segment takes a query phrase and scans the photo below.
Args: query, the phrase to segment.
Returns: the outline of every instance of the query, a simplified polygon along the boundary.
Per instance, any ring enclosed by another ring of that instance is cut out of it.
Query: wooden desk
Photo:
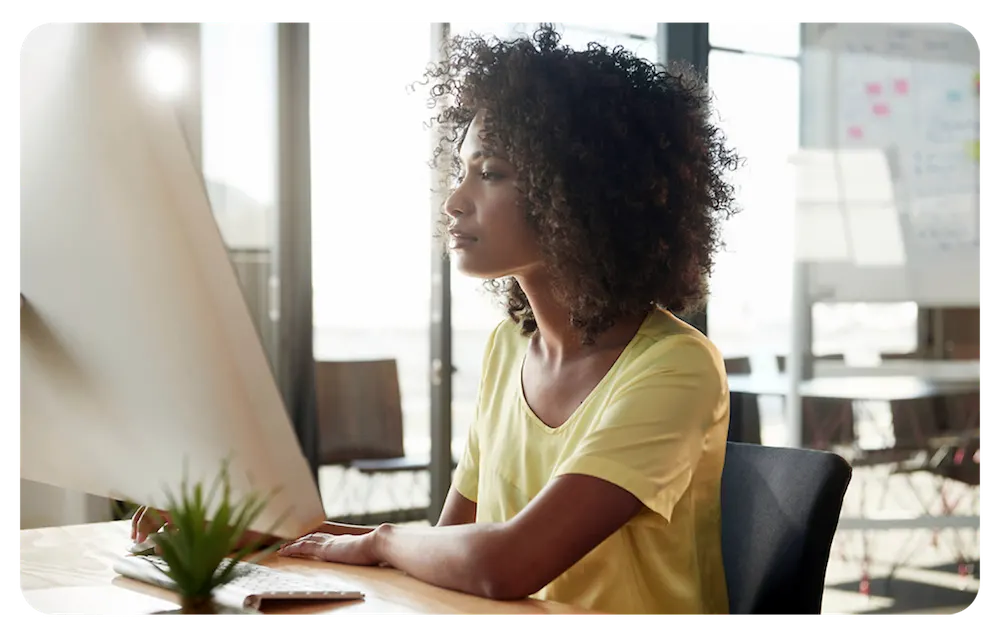
[[[28,603],[37,610],[47,613],[132,613],[145,614],[178,609],[177,598],[171,592],[119,576],[112,569],[113,557],[128,551],[129,521],[114,522],[21,531],[21,588]],[[262,564],[301,573],[327,571],[367,595],[365,601],[293,604],[271,610],[265,609],[265,613],[333,613],[544,614],[588,613],[575,607],[533,600],[510,602],[497,602],[435,587],[409,577],[395,570],[346,566],[272,556]]]

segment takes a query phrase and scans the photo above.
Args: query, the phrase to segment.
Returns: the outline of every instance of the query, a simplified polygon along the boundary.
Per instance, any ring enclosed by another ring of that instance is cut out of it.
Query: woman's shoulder
[[[506,361],[514,361],[523,353],[523,349],[527,342],[527,338],[521,334],[521,326],[513,320],[505,317],[496,324],[490,332],[486,340],[483,355],[484,367],[501,364]]]
[[[630,356],[629,368],[650,371],[652,370],[694,372],[718,378],[725,378],[725,367],[721,353],[712,341],[700,331],[672,313],[656,309],[644,323],[636,337]]]
[[[521,333],[521,325],[508,317],[505,317],[496,323],[490,332],[486,342],[486,347],[488,352],[492,350],[514,348],[518,347],[524,343],[526,339]]]

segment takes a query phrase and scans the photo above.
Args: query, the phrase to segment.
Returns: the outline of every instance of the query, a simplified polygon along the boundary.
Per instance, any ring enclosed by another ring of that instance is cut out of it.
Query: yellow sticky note
[[[974,162],[983,162],[983,140],[976,140],[965,145],[965,151]]]

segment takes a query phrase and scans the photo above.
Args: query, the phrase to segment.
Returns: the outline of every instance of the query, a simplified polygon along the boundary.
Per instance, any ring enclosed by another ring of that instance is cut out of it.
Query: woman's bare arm
[[[521,512],[510,521],[493,524],[478,523],[435,528],[380,526],[372,536],[374,558],[431,584],[495,599],[519,599],[533,594],[571,567],[641,510],[641,501],[621,487],[597,478],[581,475],[567,475],[556,479]]]
[[[453,485],[450,489],[440,517],[436,526],[441,527],[469,524],[476,522],[477,506],[476,502],[465,498]]]

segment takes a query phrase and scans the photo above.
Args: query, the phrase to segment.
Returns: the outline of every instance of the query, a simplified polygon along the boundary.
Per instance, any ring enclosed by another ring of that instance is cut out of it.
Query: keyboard
[[[300,600],[304,601],[337,600],[362,600],[365,594],[352,590],[339,580],[326,575],[306,575],[292,573],[248,562],[241,562],[234,570],[237,575],[228,583],[215,589],[215,597],[218,603],[237,608],[259,609],[263,602],[269,600]],[[169,571],[166,562],[159,556],[128,555],[117,557],[113,565],[114,571],[120,575],[168,589],[173,589],[173,581],[156,567]],[[226,558],[220,570],[230,563]]]

